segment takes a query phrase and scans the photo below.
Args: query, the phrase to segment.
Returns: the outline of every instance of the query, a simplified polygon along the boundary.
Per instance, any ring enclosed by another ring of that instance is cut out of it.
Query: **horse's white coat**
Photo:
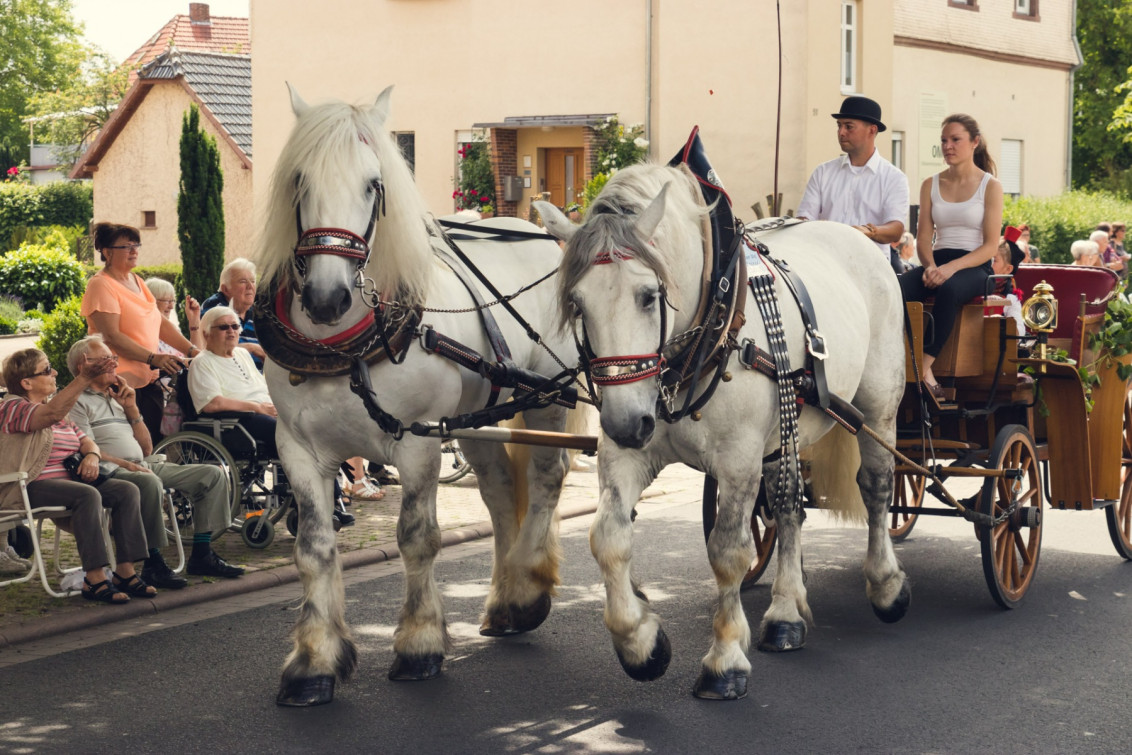
[[[659,619],[631,582],[631,512],[642,492],[664,466],[681,461],[714,476],[719,481],[719,514],[707,548],[720,593],[712,645],[702,664],[707,675],[747,674],[750,631],[739,599],[739,586],[755,552],[749,523],[763,471],[761,460],[779,446],[777,391],[773,382],[731,360],[732,381],[721,382],[698,422],[687,418],[670,425],[656,418],[657,382],[651,379],[603,389],[599,461],[600,503],[590,534],[591,548],[601,568],[608,593],[604,617],[624,666],[642,668],[656,655]],[[696,308],[703,265],[700,231],[704,209],[694,199],[697,189],[681,172],[665,167],[645,164],[618,171],[591,207],[582,226],[575,226],[546,202],[538,205],[550,231],[567,242],[560,301],[583,321],[596,357],[655,353],[660,332],[661,280],[678,309],[669,309],[669,337],[687,330]],[[773,255],[788,262],[808,288],[829,353],[826,368],[830,391],[852,401],[865,415],[867,423],[891,443],[895,436],[895,415],[904,382],[901,299],[896,280],[874,245],[849,226],[815,221],[762,235]],[[905,577],[895,557],[884,521],[893,488],[893,457],[863,434],[859,436],[862,465],[857,477],[868,511],[870,533],[865,568],[868,595],[877,611],[895,621],[907,601]],[[763,627],[811,621],[801,565],[800,515],[778,511],[779,565]],[[780,280],[776,287],[794,368],[804,363],[802,319]],[[808,406],[800,414],[801,446],[809,446],[830,429],[832,422]],[[754,298],[748,295],[742,338],[753,338],[765,351],[769,346]],[[630,257],[594,267],[593,259],[612,245]],[[659,226],[653,222],[658,208],[664,214]]]
[[[338,227],[363,236],[373,210],[376,179],[384,184],[386,214],[378,219],[370,242],[372,254],[364,274],[376,283],[384,299],[429,307],[458,309],[474,307],[472,298],[448,267],[434,256],[433,244],[443,244],[426,232],[429,216],[397,147],[384,128],[389,89],[369,108],[337,103],[308,106],[291,90],[297,122],[276,166],[258,257],[267,291],[296,287],[289,314],[299,332],[323,339],[355,324],[370,310],[357,292],[354,261],[334,256],[309,257],[305,279],[298,279],[291,260],[296,238],[296,201],[303,228]],[[301,524],[294,554],[304,584],[304,603],[294,634],[295,646],[284,667],[284,681],[331,675],[344,679],[352,670],[355,650],[344,619],[343,590],[331,521],[333,476],[341,461],[356,455],[397,466],[404,495],[397,535],[406,574],[406,596],[393,645],[399,662],[443,656],[448,643],[442,604],[433,576],[433,562],[441,546],[435,506],[441,457],[439,440],[406,435],[399,441],[381,431],[349,388],[349,377],[311,378],[293,386],[288,371],[268,359],[264,373],[279,414],[277,438],[282,461],[298,500]],[[495,561],[484,620],[485,628],[499,633],[533,628],[543,617],[523,617],[523,611],[548,601],[557,580],[558,549],[554,513],[566,467],[566,453],[557,449],[531,450],[529,502],[520,527],[515,473],[501,444],[460,442],[474,469],[495,530]],[[491,387],[480,377],[439,356],[426,352],[414,341],[402,365],[384,361],[369,369],[380,406],[405,424],[429,422],[484,407]],[[549,240],[499,241],[487,238],[458,243],[500,290],[510,293],[555,269],[562,256],[557,244]],[[557,328],[554,283],[551,279],[512,302],[555,351],[575,363],[574,349]],[[421,321],[493,360],[494,355],[477,314],[426,312]],[[495,314],[517,364],[547,376],[561,369],[547,352],[530,340],[511,316],[496,307]],[[524,414],[530,428],[561,431],[566,411],[552,408]],[[537,231],[531,224],[503,218],[483,225]]]

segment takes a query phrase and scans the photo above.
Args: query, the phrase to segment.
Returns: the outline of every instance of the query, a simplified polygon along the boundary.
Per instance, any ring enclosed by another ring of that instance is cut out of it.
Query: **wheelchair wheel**
[[[458,443],[455,439],[450,439],[443,442],[442,447],[442,455],[439,483],[452,483],[461,479],[471,471],[471,466],[466,460]]]
[[[213,438],[202,433],[187,431],[169,436],[161,440],[154,448],[154,454],[162,454],[168,462],[179,464],[207,464],[219,466],[225,474],[230,510],[238,506],[240,499],[240,482],[238,469],[234,460],[227,450]],[[193,510],[189,497],[174,491],[173,498],[176,519],[175,526],[178,532],[171,532],[171,536],[179,536],[183,544],[191,545],[194,537]],[[228,530],[222,529],[212,533],[215,541]]]
[[[254,549],[266,549],[274,540],[274,524],[269,517],[260,513],[255,515],[250,515],[245,518],[241,528],[241,534],[245,544]]]

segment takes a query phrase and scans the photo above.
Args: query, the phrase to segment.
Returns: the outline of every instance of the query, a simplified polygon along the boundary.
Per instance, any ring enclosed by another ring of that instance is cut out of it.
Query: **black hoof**
[[[416,681],[432,679],[440,674],[444,657],[441,653],[422,656],[406,656],[397,654],[388,674],[388,679],[396,681]]]
[[[898,595],[889,608],[883,609],[873,605],[872,607],[875,614],[882,622],[889,623],[895,623],[902,619],[906,614],[910,604],[911,594],[907,578],[905,579]]]
[[[671,659],[671,646],[666,634],[662,628],[658,628],[653,649],[648,660],[644,664],[637,666],[628,664],[618,650],[618,658],[625,672],[633,679],[637,681],[651,681],[660,677],[665,673]]]
[[[289,707],[310,707],[329,703],[333,701],[335,682],[335,677],[330,675],[322,675],[313,677],[284,680],[281,684],[276,700],[277,705]]]
[[[805,645],[806,629],[805,621],[796,622],[769,622],[764,628],[757,649],[763,652],[784,652],[802,649]]]
[[[517,634],[518,630],[514,629],[510,623],[509,618],[496,616],[485,618],[479,630],[479,635],[487,637],[502,637]]]
[[[552,603],[551,596],[544,592],[532,604],[523,607],[514,605],[509,606],[511,617],[512,627],[515,632],[525,632],[534,630],[542,624],[550,613]]]
[[[727,671],[722,674],[717,674],[706,669],[702,669],[701,674],[692,691],[694,696],[701,699],[718,700],[737,700],[747,697],[748,674],[742,671],[734,670]]]

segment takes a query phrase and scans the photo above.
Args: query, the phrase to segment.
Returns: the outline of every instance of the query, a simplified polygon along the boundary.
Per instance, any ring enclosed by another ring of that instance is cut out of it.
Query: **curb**
[[[179,591],[164,591],[152,599],[136,599],[124,606],[69,614],[0,628],[0,649],[6,649],[34,640],[40,640],[97,626],[102,626],[141,617],[151,616],[216,599],[221,599],[293,583],[299,581],[298,568],[293,564],[251,573],[237,579],[193,585]],[[340,563],[343,571],[393,560],[401,555],[395,542],[340,553]],[[484,521],[464,527],[442,531],[441,536],[442,548],[491,537],[493,533],[491,522]],[[594,513],[597,504],[574,504],[559,508],[559,519],[567,519]]]

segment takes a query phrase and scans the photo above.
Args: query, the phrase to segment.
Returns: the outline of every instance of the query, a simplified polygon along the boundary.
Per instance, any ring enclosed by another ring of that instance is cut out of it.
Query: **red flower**
[[[7,171],[7,176],[17,176],[19,173],[19,166],[11,166]]]

